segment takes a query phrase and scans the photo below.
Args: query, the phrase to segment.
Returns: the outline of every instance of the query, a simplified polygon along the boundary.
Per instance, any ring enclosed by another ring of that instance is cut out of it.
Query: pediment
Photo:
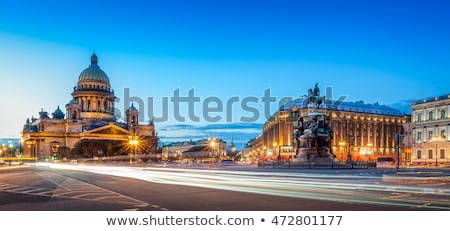
[[[85,134],[95,134],[114,135],[129,135],[130,133],[129,131],[113,124],[109,125],[101,127],[88,131],[85,132]]]

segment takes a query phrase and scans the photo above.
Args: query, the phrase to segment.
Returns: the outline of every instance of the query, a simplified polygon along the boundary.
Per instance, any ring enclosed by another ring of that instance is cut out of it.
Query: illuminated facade
[[[109,78],[98,65],[98,59],[95,53],[91,56],[91,65],[80,73],[77,84],[72,93],[72,99],[66,106],[66,115],[58,107],[50,117],[48,113],[41,110],[39,118],[27,119],[22,131],[22,137],[25,157],[35,157],[39,159],[80,157],[111,156],[124,154],[128,151],[123,148],[131,138],[138,137],[139,153],[155,153],[157,146],[157,138],[153,121],[145,125],[139,124],[139,111],[132,105],[126,112],[126,122],[117,122],[114,113],[114,92],[111,87]]]
[[[412,109],[413,141],[412,156],[411,163],[419,165],[437,165],[448,164],[450,160],[450,138],[448,135],[450,128],[450,118],[449,114],[450,110],[450,94],[442,96],[429,98],[414,102],[411,107]]]
[[[346,160],[350,154],[353,160],[363,160],[374,159],[381,156],[395,156],[395,134],[403,134],[403,126],[409,118],[396,110],[386,106],[377,104],[366,104],[362,101],[356,102],[338,102],[325,100],[316,111],[331,117],[331,122],[333,130],[333,137],[331,145],[332,151],[337,160]],[[271,159],[281,158],[286,159],[293,158],[296,154],[296,142],[294,136],[294,131],[297,125],[299,117],[313,110],[306,105],[306,96],[284,105],[264,124],[262,134],[253,144],[253,152],[264,158]]]

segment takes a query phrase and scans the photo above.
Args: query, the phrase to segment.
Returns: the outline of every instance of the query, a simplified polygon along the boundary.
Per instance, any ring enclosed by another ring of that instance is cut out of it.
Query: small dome
[[[91,56],[91,65],[80,73],[78,82],[79,81],[93,81],[98,82],[105,83],[109,85],[110,83],[109,79],[105,72],[98,66],[98,59],[95,53]]]
[[[59,105],[56,110],[52,113],[53,119],[64,119],[65,115],[60,109]]]

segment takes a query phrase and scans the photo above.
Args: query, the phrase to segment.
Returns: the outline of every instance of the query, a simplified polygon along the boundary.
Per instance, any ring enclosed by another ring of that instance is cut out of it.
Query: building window
[[[428,140],[431,140],[433,136],[433,131],[428,131]]]
[[[428,150],[428,159],[433,159],[433,150]]]
[[[422,151],[421,150],[417,150],[417,159],[421,160],[422,158]]]
[[[445,149],[441,149],[440,152],[440,159],[445,159]]]
[[[417,121],[420,122],[422,122],[423,119],[422,116],[423,118],[422,114],[423,113],[418,113],[417,117]]]
[[[446,138],[446,130],[441,130],[441,138],[444,139]]]
[[[445,119],[446,117],[446,111],[445,110],[441,110],[441,119]]]
[[[418,132],[417,135],[417,141],[422,141],[422,132]]]

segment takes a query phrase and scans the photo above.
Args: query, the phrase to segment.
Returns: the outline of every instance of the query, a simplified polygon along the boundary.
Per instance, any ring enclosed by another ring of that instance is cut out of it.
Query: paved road
[[[182,211],[186,210],[203,211],[237,210],[252,211],[297,211],[362,210],[450,210],[450,187],[448,178],[385,178],[375,174],[335,174],[286,172],[269,170],[230,171],[219,169],[184,169],[176,168],[83,166],[61,165],[48,165],[44,166],[34,166],[12,169],[0,169],[0,210],[24,210],[29,211],[44,210],[56,211],[143,210],[163,210]]]

